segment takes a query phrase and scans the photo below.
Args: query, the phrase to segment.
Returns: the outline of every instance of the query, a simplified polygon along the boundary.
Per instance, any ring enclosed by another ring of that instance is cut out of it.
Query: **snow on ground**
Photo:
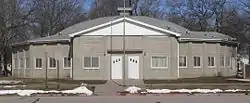
[[[28,85],[2,85],[4,86],[0,86],[0,88],[13,88],[22,87],[26,87]]]
[[[230,92],[241,92],[246,90],[236,89],[230,89],[226,90],[216,89],[177,89],[173,90],[169,89],[146,89],[146,91],[142,91],[141,94],[142,92],[145,93],[152,93],[159,94],[174,93],[215,93]],[[129,87],[126,89],[124,90],[130,93],[139,93],[137,92],[142,90],[142,89],[138,87],[133,86]]]
[[[241,92],[246,90],[238,89],[228,89],[230,90],[225,90],[225,92]]]
[[[217,89],[178,89],[174,90],[166,89],[147,89],[145,90],[149,93],[173,93],[171,92],[180,93],[214,93],[223,92],[223,90]]]
[[[78,87],[72,90],[68,90],[60,91],[52,90],[48,91],[40,90],[0,90],[0,95],[9,95],[16,94],[20,96],[31,96],[33,94],[44,94],[53,93],[57,93],[72,94],[85,94],[89,96],[93,94],[93,92],[89,90],[84,86],[79,86],[81,87]]]
[[[124,90],[130,93],[139,93],[137,92],[141,90],[141,88],[134,86],[130,86],[132,87],[128,87],[128,88]]]
[[[0,85],[11,84],[15,84],[24,83],[22,81],[18,80],[0,80]]]

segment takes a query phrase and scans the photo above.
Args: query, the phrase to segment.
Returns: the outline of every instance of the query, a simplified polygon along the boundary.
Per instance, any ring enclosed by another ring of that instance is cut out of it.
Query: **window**
[[[180,56],[179,59],[179,67],[187,67],[187,57],[185,56]]]
[[[19,59],[20,63],[20,68],[24,69],[24,64],[25,66],[24,62],[24,58],[21,58]]]
[[[221,67],[225,66],[225,61],[224,56],[220,56],[220,66],[223,66]]]
[[[15,65],[15,69],[18,69],[19,65],[18,60],[16,57],[14,60]]]
[[[28,57],[27,56],[25,61],[26,65],[25,63],[26,69],[29,68],[30,68],[29,62],[30,62]]]
[[[201,57],[197,56],[192,57],[194,58],[194,67],[201,67]]]
[[[71,68],[71,58],[68,57],[64,57],[64,68]]]
[[[226,66],[230,66],[231,64],[231,57],[226,57]]]
[[[42,58],[36,58],[35,61],[35,68],[38,69],[42,69]]]
[[[215,67],[215,57],[213,57],[209,56],[208,59],[208,67]]]
[[[56,59],[52,57],[49,57],[49,68],[52,69],[56,69]]]
[[[167,56],[152,56],[151,61],[151,67],[154,68],[167,68],[168,64]]]
[[[84,68],[88,68],[87,69],[91,68],[95,68],[95,69],[99,68],[100,63],[99,62],[99,57],[84,57]]]

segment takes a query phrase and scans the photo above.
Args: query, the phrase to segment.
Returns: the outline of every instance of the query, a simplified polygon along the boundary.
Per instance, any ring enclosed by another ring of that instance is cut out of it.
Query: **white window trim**
[[[180,59],[180,57],[185,57],[186,59],[186,66],[180,66],[180,62],[179,62],[178,66],[179,64],[179,68],[187,68],[188,63],[188,59],[187,56],[182,55],[180,56],[179,57],[179,61]]]
[[[43,58],[41,57],[35,57],[34,60],[34,68],[39,70],[43,68]],[[42,59],[42,61],[41,68],[37,68],[36,65],[36,59],[38,58]]]
[[[220,66],[221,68],[225,68],[226,63],[225,60],[226,59],[224,55],[221,55],[220,58]],[[221,65],[221,58],[222,56],[224,58],[223,63],[224,61],[224,66]]]
[[[192,58],[193,64],[192,62],[193,68],[202,68],[203,62],[203,60],[202,56],[194,55]],[[194,57],[200,57],[200,66],[195,66],[194,63]]]
[[[47,58],[47,62],[48,66],[47,64],[48,68],[49,69],[57,69],[57,61],[55,57],[49,57]],[[56,66],[54,67],[50,67],[50,58],[54,58],[55,60]]]
[[[82,59],[82,68],[86,70],[99,70],[100,68],[100,63],[101,65],[100,60],[100,56],[83,56]],[[91,59],[90,63],[91,61],[91,66],[92,64],[92,57],[98,57],[99,64],[98,67],[84,67],[84,57],[90,57]]]
[[[169,57],[165,55],[155,55],[151,56],[150,60],[151,58],[151,68],[154,69],[168,69],[169,62],[168,64],[169,60],[168,57],[169,59]],[[166,57],[167,59],[167,63],[166,67],[153,67],[152,62],[153,64],[152,60],[152,57]]]
[[[19,69],[24,69],[25,67],[25,63],[24,65],[25,61],[23,57],[22,56],[21,58],[20,57],[18,61],[19,63]],[[21,59],[22,58],[23,58],[23,67],[21,67]]]
[[[216,67],[216,59],[215,56],[208,56],[207,60],[210,57],[213,57],[214,58],[214,66],[208,66],[208,68],[215,68]],[[209,61],[208,61],[209,62]],[[209,63],[208,63],[209,64]]]
[[[17,58],[14,58],[14,67],[15,69],[19,69],[19,59]],[[16,63],[15,59],[17,60],[18,64],[16,67]]]
[[[25,69],[29,69],[30,69],[30,63],[29,64],[29,68],[27,68],[27,67],[26,63],[27,65],[26,61],[27,62],[26,59],[27,58],[29,58],[29,62],[30,60],[31,59],[29,57],[25,57]]]
[[[231,68],[232,63],[232,59],[231,61],[232,57],[231,56],[227,56],[226,55],[226,60],[225,61],[227,61],[227,58],[228,57],[229,57],[229,65],[226,64],[228,63],[226,62],[225,66],[226,65],[225,67],[230,68]]]
[[[72,69],[72,63],[73,65],[72,61],[72,58],[70,56],[71,67],[65,67],[64,62],[64,58],[69,58],[66,56],[64,57],[63,58],[63,68],[66,69]]]

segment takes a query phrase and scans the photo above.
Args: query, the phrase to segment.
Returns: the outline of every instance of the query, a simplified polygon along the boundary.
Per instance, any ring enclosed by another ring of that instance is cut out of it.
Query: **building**
[[[125,18],[121,16],[104,17],[79,23],[65,29],[55,35],[27,41],[13,45],[12,61],[13,73],[13,77],[36,78],[45,78],[47,69],[48,78],[72,78],[75,80],[137,80],[165,80],[181,78],[191,78],[205,76],[234,76],[236,73],[236,65],[237,43],[234,38],[217,32],[203,32],[191,31],[185,28],[165,20],[160,20],[153,18],[142,16],[132,16],[126,15]],[[125,29],[123,28],[125,24]]]

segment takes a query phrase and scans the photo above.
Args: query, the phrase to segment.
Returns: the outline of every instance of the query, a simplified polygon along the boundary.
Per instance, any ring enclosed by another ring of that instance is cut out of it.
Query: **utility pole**
[[[47,58],[48,60],[47,55],[48,54],[46,50],[45,55],[45,65],[46,63],[45,68],[45,82],[46,90],[48,87],[48,62]]]

